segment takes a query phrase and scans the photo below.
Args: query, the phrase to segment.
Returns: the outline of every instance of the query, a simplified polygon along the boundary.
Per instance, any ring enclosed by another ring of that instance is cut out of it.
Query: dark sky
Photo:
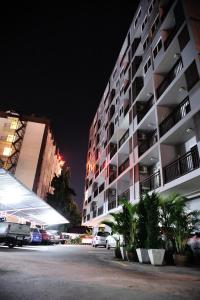
[[[34,113],[39,116],[47,116],[52,120],[52,124],[58,145],[65,159],[71,168],[72,176],[72,185],[77,194],[77,203],[82,203],[84,184],[86,155],[88,139],[88,130],[105,88],[134,14],[138,1],[119,0],[85,1],[48,1],[7,2],[7,7],[0,5],[0,110],[10,109],[25,113]]]

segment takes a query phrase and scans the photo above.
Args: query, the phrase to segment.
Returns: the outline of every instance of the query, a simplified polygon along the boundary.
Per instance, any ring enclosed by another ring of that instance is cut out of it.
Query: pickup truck
[[[0,243],[4,243],[6,245],[10,248],[12,248],[17,245],[20,246],[25,245],[23,244],[28,244],[30,240],[30,227],[29,225],[16,223],[10,222],[4,221],[6,222],[0,222]]]

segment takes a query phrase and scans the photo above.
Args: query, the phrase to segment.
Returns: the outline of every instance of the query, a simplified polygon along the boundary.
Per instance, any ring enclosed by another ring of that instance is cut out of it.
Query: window
[[[149,7],[148,11],[149,15],[150,15],[152,11],[155,4],[155,0],[153,0]]]
[[[190,39],[189,33],[187,27],[188,26],[184,26],[183,30],[181,32],[178,37],[178,38],[179,43],[180,47],[181,52],[185,47],[189,41]]]
[[[5,156],[10,156],[12,149],[11,147],[4,147],[3,154]]]
[[[6,140],[8,141],[6,142],[11,142],[12,143],[14,139],[14,135],[8,135]]]
[[[145,65],[144,66],[144,74],[146,74],[148,70],[151,65],[151,58],[149,57]]]
[[[11,120],[10,129],[17,129],[18,125],[18,119],[16,118],[10,118]]]
[[[146,15],[143,22],[141,27],[141,31],[143,31],[145,27],[145,26],[147,23],[147,19],[148,21],[147,16],[148,15]]]
[[[148,35],[143,45],[143,49],[145,52],[145,48],[146,49],[148,45],[150,40],[149,37]]]
[[[196,63],[197,62],[193,61],[190,66],[189,66],[185,72],[185,74],[187,86],[188,91],[190,91],[197,82],[198,80],[199,82],[199,74],[197,68]]]
[[[136,27],[139,19],[141,15],[141,8],[140,8],[135,20],[134,27]]]
[[[120,117],[123,113],[123,105],[120,110]]]
[[[153,50],[153,54],[154,60],[155,58],[161,49],[162,47],[162,42],[161,37],[158,42],[154,48]]]
[[[118,115],[115,119],[115,125],[118,121]]]
[[[151,35],[153,36],[159,24],[160,19],[159,21],[159,16],[158,14],[151,28]]]

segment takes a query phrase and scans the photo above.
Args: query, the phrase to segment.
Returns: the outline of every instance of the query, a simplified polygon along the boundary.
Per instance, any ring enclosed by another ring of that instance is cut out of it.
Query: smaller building
[[[62,159],[54,139],[50,126],[50,121],[45,118],[40,118],[33,116],[20,115],[17,113],[10,111],[4,112],[0,111],[0,167],[2,167],[10,172],[28,188],[36,193],[41,198],[45,199],[47,193],[52,192],[51,187],[51,182],[55,174],[59,176],[64,162]]]

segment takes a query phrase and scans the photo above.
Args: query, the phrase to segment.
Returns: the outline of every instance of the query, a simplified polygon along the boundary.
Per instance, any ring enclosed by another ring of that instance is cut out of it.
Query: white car
[[[96,232],[92,240],[92,246],[96,248],[96,247],[101,246],[107,247],[106,246],[106,238],[111,234],[108,232],[98,231],[100,232]]]
[[[115,248],[116,246],[116,239],[117,237],[112,236],[114,235],[109,235],[108,237],[107,235],[106,242],[106,247],[109,251],[110,248]]]

